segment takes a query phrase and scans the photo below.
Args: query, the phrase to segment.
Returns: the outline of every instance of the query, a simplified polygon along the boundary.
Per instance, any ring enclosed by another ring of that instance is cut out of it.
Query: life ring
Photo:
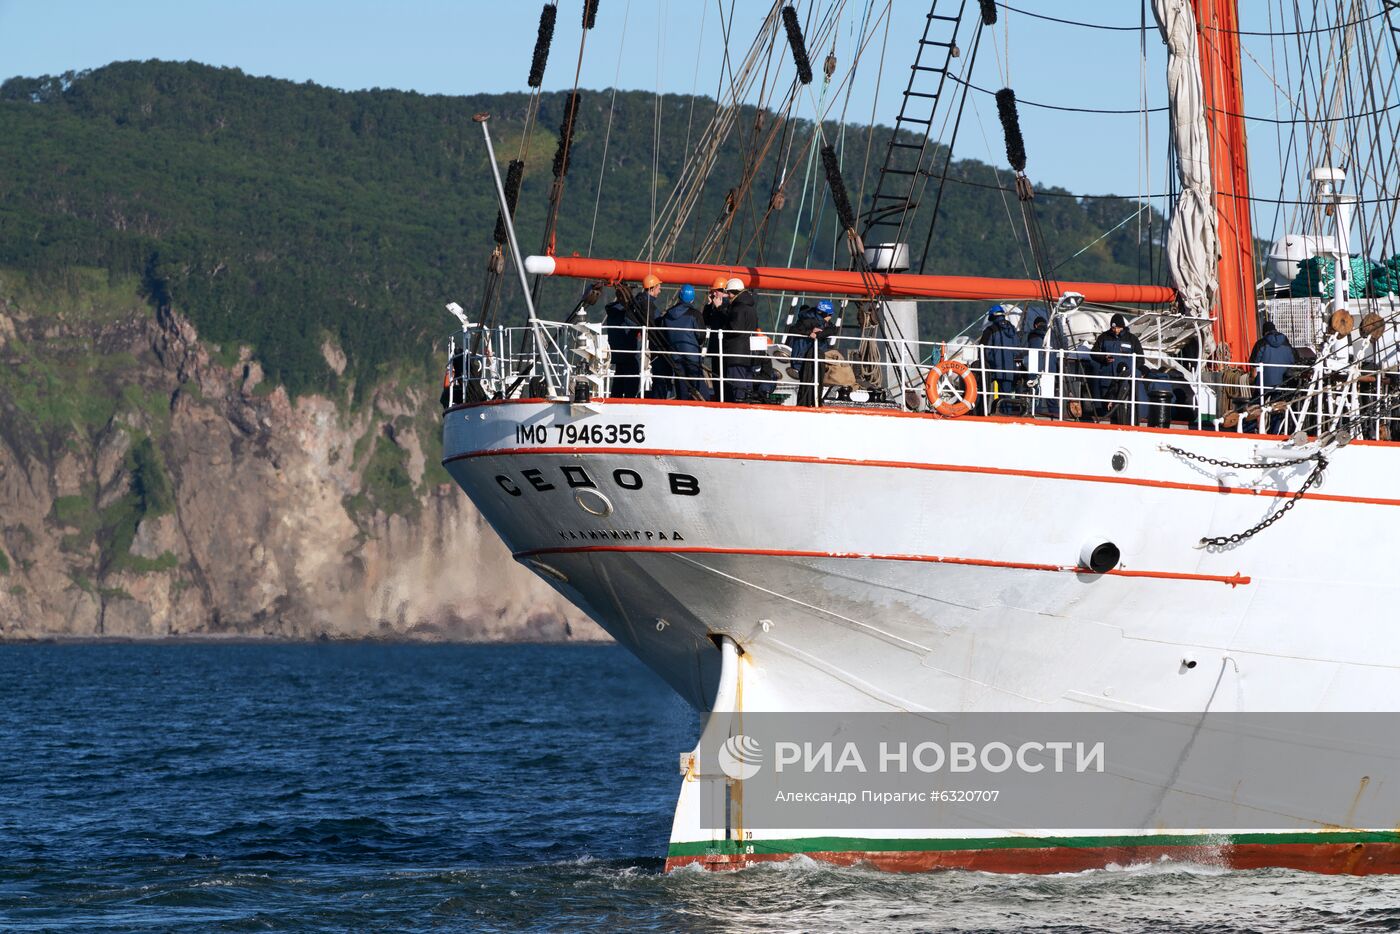
[[[978,392],[976,376],[966,364],[956,360],[945,360],[933,366],[925,376],[924,387],[929,404],[938,415],[947,418],[954,418],[970,413],[976,401]]]

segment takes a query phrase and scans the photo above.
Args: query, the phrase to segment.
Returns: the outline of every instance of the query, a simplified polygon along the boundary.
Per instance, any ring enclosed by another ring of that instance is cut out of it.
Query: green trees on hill
[[[437,339],[450,329],[441,305],[452,299],[475,311],[497,208],[473,112],[490,111],[501,159],[515,158],[527,99],[522,95],[445,97],[384,90],[348,93],[191,63],[127,62],[80,74],[8,80],[0,90],[0,264],[38,274],[78,267],[106,268],[112,277],[139,276],[152,303],[174,303],[211,342],[250,344],[268,375],[295,392],[335,388],[348,379],[361,388],[395,369],[436,370]],[[604,167],[610,96],[584,93],[557,246],[561,252],[586,252],[631,258],[644,243],[651,211],[653,98],[647,93],[618,93]],[[929,271],[1022,276],[1029,252],[1010,235],[1000,191],[951,183],[943,200]],[[1049,249],[1058,263],[1138,208],[1131,200],[1093,201],[1044,196],[1036,202]],[[537,141],[529,151],[518,219],[524,249],[537,248],[562,94],[543,100]],[[1146,274],[1135,225],[1129,224],[1059,269],[1061,277],[1138,281]],[[668,95],[662,104],[662,148],[656,157],[660,201],[682,171],[692,100]],[[695,224],[708,228],[742,169],[737,130],[693,216]],[[809,245],[803,223],[795,256],[819,266],[843,261],[828,205],[822,233]],[[770,232],[765,261],[785,264],[794,226],[781,218]],[[990,166],[955,161],[952,178],[982,185],[995,181]],[[320,347],[328,337],[344,349],[349,367],[337,378],[324,361]],[[545,313],[554,315],[578,286],[560,282],[546,289]],[[867,203],[889,131],[876,131],[865,189]],[[862,165],[865,131],[847,127],[848,165]],[[772,167],[764,167],[754,203],[767,204]],[[713,102],[694,101],[694,127],[702,125]],[[792,137],[804,143],[812,127],[798,125]],[[857,172],[847,171],[853,196],[862,186]],[[789,188],[788,212],[796,211],[797,193]]]

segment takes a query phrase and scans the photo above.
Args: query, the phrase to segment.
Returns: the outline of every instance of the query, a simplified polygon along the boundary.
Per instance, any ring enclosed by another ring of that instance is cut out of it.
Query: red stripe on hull
[[[516,560],[542,555],[590,553],[635,553],[737,555],[932,563],[993,568],[1081,574],[1102,577],[1086,567],[929,555],[866,553],[700,546],[587,545],[546,547],[515,552],[513,556]],[[1102,575],[1143,578],[1224,583],[1232,587],[1251,584],[1251,578],[1236,572],[1232,576],[1163,571],[1116,569],[1105,571]]]
[[[963,870],[1005,873],[1038,874],[1073,872],[1170,860],[1242,870],[1277,868],[1336,875],[1400,874],[1400,843],[1351,843],[1225,844],[1218,846],[1145,846],[1008,848],[926,851],[819,851],[800,854],[809,858],[841,866],[866,865],[889,872],[917,872],[939,870]],[[694,864],[713,870],[737,870],[756,863],[786,861],[798,853],[772,853],[739,855],[688,855],[667,857],[666,872]]]

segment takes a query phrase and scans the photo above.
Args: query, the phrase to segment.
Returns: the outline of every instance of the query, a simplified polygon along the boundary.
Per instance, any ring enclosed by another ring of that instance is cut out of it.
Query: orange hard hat
[[[724,290],[727,280],[725,276],[718,276],[712,283],[711,288],[714,290]]]
[[[642,281],[644,289],[649,289],[661,285],[662,281],[654,274],[648,273]]]

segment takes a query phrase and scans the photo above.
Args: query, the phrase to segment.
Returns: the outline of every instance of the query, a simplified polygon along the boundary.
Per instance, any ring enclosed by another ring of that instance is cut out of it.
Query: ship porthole
[[[1114,453],[1111,458],[1111,463],[1112,469],[1116,472],[1121,472],[1126,468],[1128,461],[1128,456],[1125,451],[1119,450]]]
[[[575,500],[579,507],[591,515],[598,517],[606,517],[612,515],[614,509],[613,505],[606,495],[596,489],[588,488],[581,488],[575,492]]]

